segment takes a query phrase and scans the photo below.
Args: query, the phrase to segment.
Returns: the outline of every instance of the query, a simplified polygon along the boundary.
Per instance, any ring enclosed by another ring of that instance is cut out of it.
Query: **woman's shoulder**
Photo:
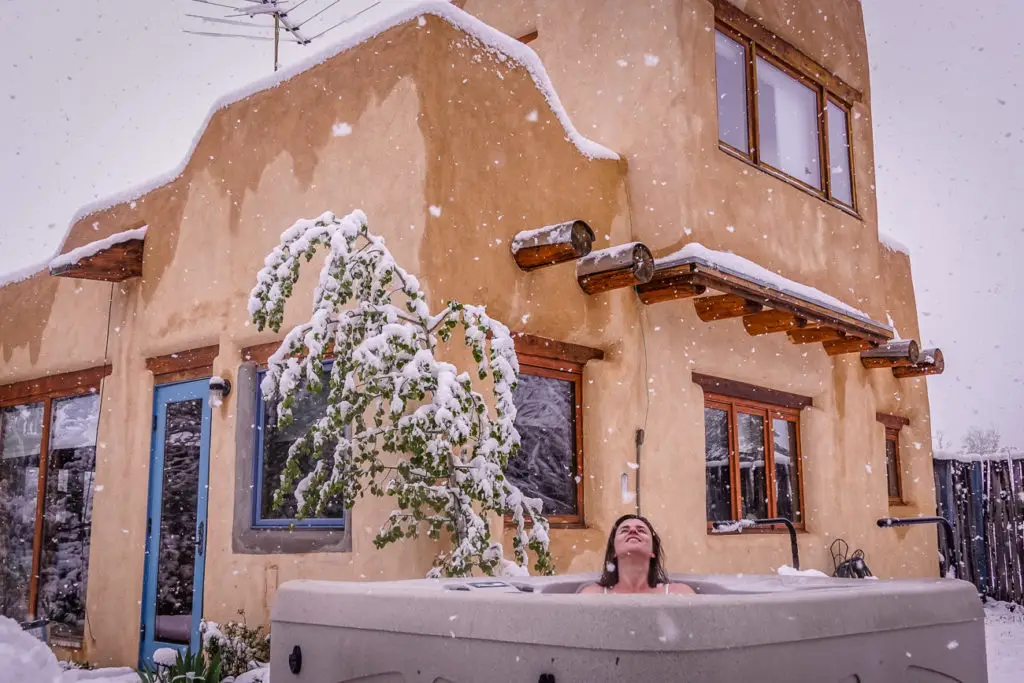
[[[665,586],[666,592],[670,594],[696,594],[692,587],[684,583],[670,583]]]
[[[599,594],[605,592],[605,589],[597,583],[593,583],[586,586],[579,591],[580,594]]]

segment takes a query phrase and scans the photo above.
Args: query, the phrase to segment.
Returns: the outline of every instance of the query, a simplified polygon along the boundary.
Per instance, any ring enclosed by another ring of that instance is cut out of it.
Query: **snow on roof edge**
[[[46,259],[16,270],[0,274],[0,287],[23,281],[44,270],[58,257],[74,225],[89,215],[138,198],[173,181],[182,174],[214,115],[222,109],[255,94],[272,88],[388,30],[425,14],[434,15],[481,41],[487,47],[514,59],[526,69],[566,132],[567,138],[586,158],[619,160],[619,154],[583,136],[571,122],[540,59],[532,49],[444,0],[421,0],[414,3],[395,8],[392,13],[345,36],[328,47],[273,74],[258,79],[215,100],[193,138],[191,145],[182,161],[172,170],[132,186],[121,192],[91,201],[80,207],[72,217],[58,246]]]
[[[869,315],[837,298],[808,285],[789,279],[737,254],[709,249],[698,242],[690,242],[677,251],[655,260],[656,266],[673,265],[689,259],[700,259],[708,265],[759,281],[772,289],[808,300],[833,310],[891,331],[895,334],[895,330],[889,325],[872,319]]]
[[[879,231],[879,239],[882,245],[889,249],[889,250],[903,253],[909,256],[910,252],[909,248],[904,244],[890,235],[886,233]]]
[[[58,256],[47,263],[50,270],[75,263],[84,258],[93,256],[103,250],[128,241],[145,238],[148,226],[143,226],[138,228],[115,233],[105,238],[88,243]]]

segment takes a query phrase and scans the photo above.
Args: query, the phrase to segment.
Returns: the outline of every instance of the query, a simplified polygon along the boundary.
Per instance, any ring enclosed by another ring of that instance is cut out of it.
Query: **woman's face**
[[[616,531],[614,542],[615,557],[619,557],[628,554],[632,554],[649,557],[653,554],[653,540],[651,532],[646,523],[639,519],[627,519],[620,524]]]

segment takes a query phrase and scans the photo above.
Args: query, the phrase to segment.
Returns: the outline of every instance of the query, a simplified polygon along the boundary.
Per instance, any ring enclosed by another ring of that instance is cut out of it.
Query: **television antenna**
[[[274,72],[280,68],[280,45],[282,41],[305,46],[380,4],[381,0],[377,0],[335,22],[330,21],[333,17],[329,14],[343,0],[189,0],[203,7],[206,14],[185,13],[185,16],[213,26],[208,30],[182,29],[186,33],[207,37],[222,38],[236,38],[263,41],[273,41],[273,58]],[[240,32],[241,27],[255,32]],[[274,24],[265,23],[265,19],[272,19]],[[272,35],[264,32],[272,30]]]

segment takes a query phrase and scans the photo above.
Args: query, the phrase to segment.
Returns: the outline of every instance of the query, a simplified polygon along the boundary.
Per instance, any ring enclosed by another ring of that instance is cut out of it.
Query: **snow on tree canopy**
[[[281,426],[289,424],[297,396],[301,390],[328,391],[327,409],[291,447],[273,503],[280,506],[286,495],[295,494],[301,516],[321,516],[332,501],[348,506],[365,493],[394,496],[398,503],[373,542],[379,548],[405,537],[415,538],[424,530],[434,540],[447,530],[455,546],[438,554],[429,576],[465,576],[476,567],[488,575],[504,570],[502,546],[491,539],[487,514],[509,516],[515,523],[513,542],[516,565],[527,566],[527,550],[535,552],[537,572],[552,572],[541,500],[526,497],[503,475],[507,461],[517,453],[521,439],[513,424],[517,412],[512,398],[520,367],[507,326],[488,317],[483,308],[450,301],[437,313],[432,313],[417,279],[398,265],[380,237],[369,232],[364,212],[357,210],[341,219],[328,212],[312,220],[300,220],[282,234],[280,243],[266,258],[247,308],[257,327],[279,330],[303,261],[310,261],[319,247],[328,250],[314,294],[311,318],[289,331],[278,350],[270,356],[262,388],[266,400],[276,402]],[[475,375],[481,381],[490,378],[494,415],[482,395],[474,389],[471,374],[434,357],[440,344],[449,342],[459,326],[476,362]],[[299,467],[302,461],[316,463],[306,472]],[[323,362],[330,355],[334,362],[326,373]]]

